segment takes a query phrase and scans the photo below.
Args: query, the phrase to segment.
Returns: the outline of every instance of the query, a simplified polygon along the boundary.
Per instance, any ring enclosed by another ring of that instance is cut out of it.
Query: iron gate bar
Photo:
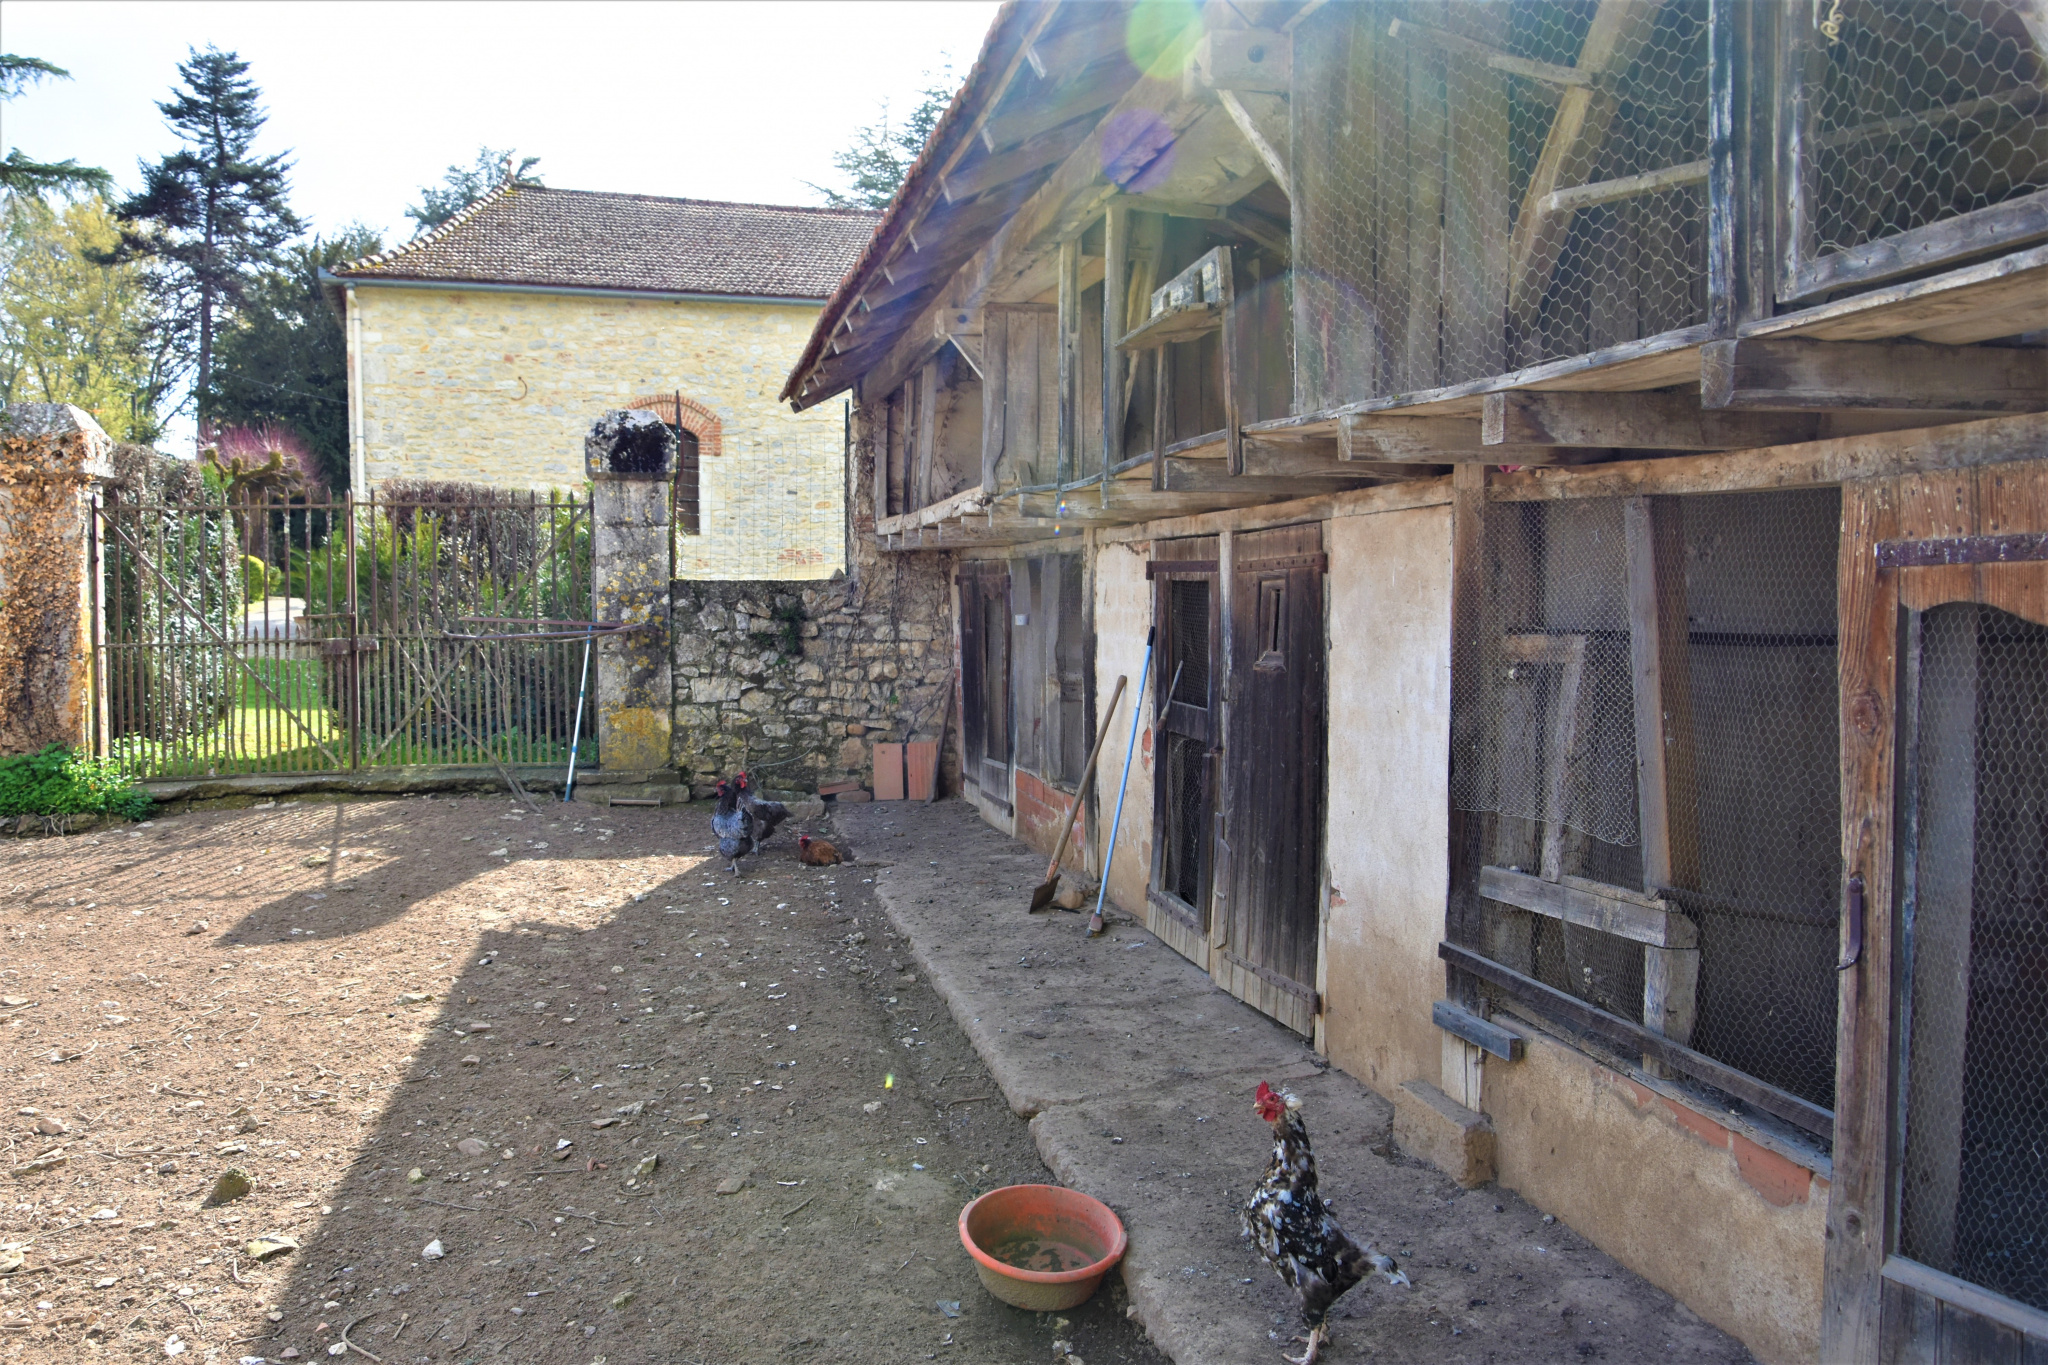
[[[1437,953],[1444,961],[1486,981],[1527,1004],[1538,1006],[1577,1027],[1634,1051],[1648,1054],[1806,1131],[1832,1142],[1834,1131],[1834,1112],[1752,1077],[1623,1018],[1499,964],[1471,950],[1440,941]]]
[[[1876,564],[1880,570],[1905,568],[2036,562],[2048,560],[2048,531],[1997,535],[1982,535],[1932,539],[1881,541],[1875,547]]]
[[[195,613],[190,603],[179,590],[168,581],[140,549],[128,540],[125,532],[117,525],[114,529],[116,536],[128,544],[138,563],[154,577],[159,587],[165,591],[209,633],[221,650],[248,674],[277,706],[287,714],[299,729],[338,769],[346,766],[297,717],[262,677],[227,640],[224,634],[215,631],[212,625],[202,613]]]
[[[539,813],[539,808],[508,768],[489,747],[480,741],[458,710],[441,692],[439,683],[431,684],[430,698],[438,703],[468,739],[482,751],[506,782],[510,790],[535,813]],[[419,679],[424,681],[424,672],[407,651],[399,650],[398,654]],[[474,647],[473,643],[465,643],[462,651],[458,651],[458,662],[461,655]]]

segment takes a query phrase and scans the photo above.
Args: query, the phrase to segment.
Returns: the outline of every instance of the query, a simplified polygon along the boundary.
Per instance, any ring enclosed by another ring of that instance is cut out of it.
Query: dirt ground
[[[1163,1362],[1127,1316],[1115,1278],[1081,1311],[1041,1316],[1004,1307],[982,1289],[955,1233],[960,1205],[995,1185],[1051,1180],[1028,1135],[875,906],[872,862],[825,870],[800,866],[789,829],[736,880],[712,860],[704,808],[616,809],[478,798],[418,798],[205,810],[91,835],[0,843],[0,1094],[10,1172],[0,1201],[0,1361],[313,1360],[348,1343],[375,1361],[431,1362],[1017,1361]],[[223,1204],[208,1195],[231,1167],[253,1188]],[[294,1238],[299,1246],[259,1260],[251,1241]]]

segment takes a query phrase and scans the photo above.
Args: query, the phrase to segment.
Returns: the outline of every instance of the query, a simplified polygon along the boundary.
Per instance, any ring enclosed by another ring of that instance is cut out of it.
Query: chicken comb
[[[1263,1104],[1278,1097],[1267,1082],[1261,1081],[1255,1092],[1255,1101]]]

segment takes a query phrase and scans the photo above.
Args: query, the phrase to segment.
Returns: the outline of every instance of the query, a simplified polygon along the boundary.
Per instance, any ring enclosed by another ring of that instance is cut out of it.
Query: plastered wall
[[[1327,907],[1325,933],[1324,1042],[1332,1062],[1384,1093],[1413,1078],[1438,1082],[1441,1047],[1430,1006],[1442,993],[1443,973],[1436,957],[1446,903],[1450,680],[1450,508],[1441,506],[1335,518],[1324,525],[1329,566]]]
[[[641,397],[679,393],[716,413],[722,428],[722,454],[701,461],[702,535],[676,537],[679,575],[690,579],[823,579],[844,568],[844,415],[836,402],[794,415],[774,400],[816,317],[816,306],[406,288],[357,283],[349,289],[357,430],[352,475],[358,493],[388,479],[462,480],[516,488],[578,487],[583,483],[582,438],[597,415]]]
[[[1152,586],[1144,577],[1150,542],[1100,545],[1095,562],[1096,688],[1105,707],[1120,674],[1129,677],[1128,688],[1113,713],[1105,712],[1099,722],[1106,734],[1098,777],[1101,828],[1107,829],[1115,813],[1117,786],[1128,748],[1148,629],[1152,623]],[[1146,892],[1152,860],[1153,798],[1154,794],[1151,687],[1147,684],[1121,825],[1116,826],[1117,848],[1108,883],[1108,898],[1142,923],[1145,919]]]

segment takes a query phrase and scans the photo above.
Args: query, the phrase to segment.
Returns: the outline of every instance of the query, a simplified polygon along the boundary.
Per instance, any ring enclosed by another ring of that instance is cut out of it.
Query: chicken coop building
[[[836,407],[794,414],[776,403],[776,390],[828,296],[867,240],[877,216],[870,211],[768,206],[553,189],[507,182],[443,226],[401,247],[337,268],[322,278],[344,321],[347,343],[352,488],[359,497],[388,482],[457,481],[521,490],[575,487],[583,481],[582,438],[596,417],[615,408],[653,409],[675,430],[681,447],[673,520],[677,576],[690,579],[824,579],[845,568],[844,413]]]
[[[952,555],[964,791],[990,823],[1049,850],[1093,737],[1122,750],[1132,708],[1105,709],[1118,677],[1140,681],[1138,759],[1118,828],[1113,779],[1088,790],[1074,861],[1097,870],[1115,843],[1111,898],[1215,979],[1395,1102],[1400,1140],[1462,1179],[1512,1186],[1771,1361],[2031,1360],[2048,1351],[2048,1084],[2048,398],[2048,28],[2037,5],[1953,0],[1537,0],[1107,6],[1069,2],[1005,7],[964,86],[811,335],[782,395],[802,411],[852,393],[855,462],[879,552]]]

